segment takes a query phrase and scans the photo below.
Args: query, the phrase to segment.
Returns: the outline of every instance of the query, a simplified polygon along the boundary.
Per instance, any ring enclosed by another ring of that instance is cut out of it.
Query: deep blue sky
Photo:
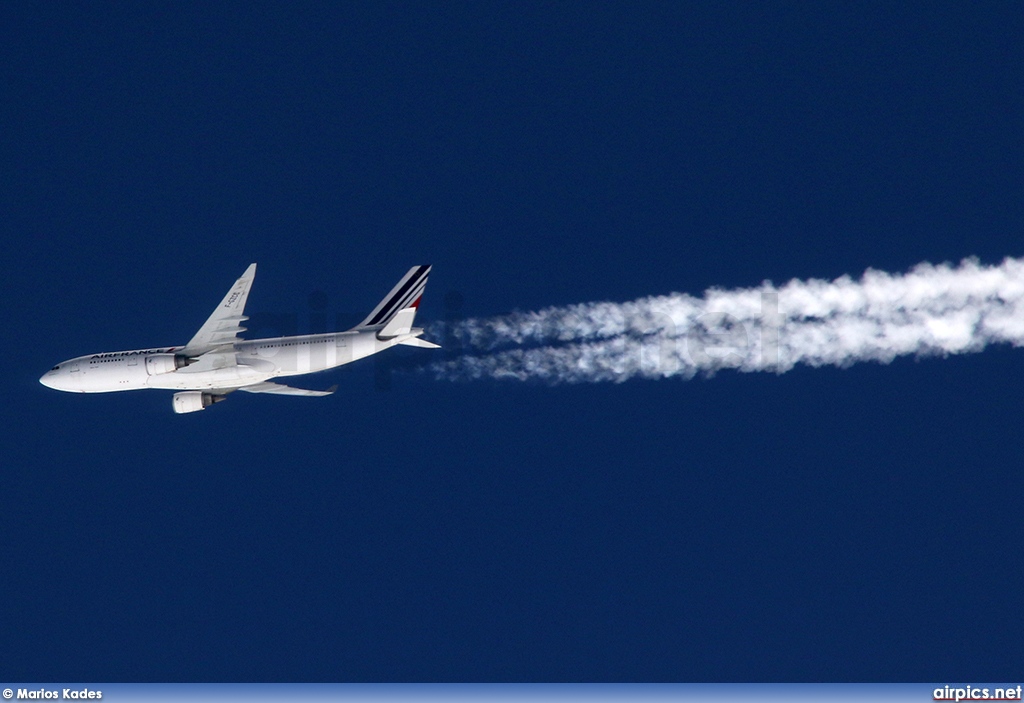
[[[311,386],[341,385],[330,399],[235,396],[203,414],[173,416],[168,392],[62,395],[36,383],[52,364],[83,353],[185,343],[249,262],[261,265],[248,307],[264,330],[291,319],[299,331],[366,313],[411,264],[435,264],[420,319],[440,319],[458,292],[463,315],[495,315],[515,309],[853,273],[978,256],[987,264],[1023,253],[1024,9],[1020,3],[371,3],[6,4],[0,12],[0,214],[5,402],[0,409],[0,673],[6,680],[229,681],[677,681],[980,680],[1019,675],[1024,479],[1021,472],[1024,352],[1001,348],[963,357],[705,379],[557,387],[506,382],[445,383],[367,363],[307,380]]]

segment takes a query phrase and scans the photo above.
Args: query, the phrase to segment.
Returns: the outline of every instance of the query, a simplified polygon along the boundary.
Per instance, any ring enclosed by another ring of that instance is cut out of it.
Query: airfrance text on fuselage
[[[168,353],[178,348],[172,347],[170,348],[164,348],[141,350],[118,352],[95,354],[88,358],[103,358],[147,354]]]

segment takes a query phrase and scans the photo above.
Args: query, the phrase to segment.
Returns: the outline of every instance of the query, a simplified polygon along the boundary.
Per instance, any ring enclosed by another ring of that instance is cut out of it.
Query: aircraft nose
[[[59,390],[56,385],[56,372],[51,370],[44,374],[39,380],[41,384],[49,388]]]

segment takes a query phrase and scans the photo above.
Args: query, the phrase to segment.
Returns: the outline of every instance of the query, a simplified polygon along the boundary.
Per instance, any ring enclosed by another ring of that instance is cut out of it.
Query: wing
[[[239,324],[248,319],[243,313],[249,292],[255,276],[256,264],[252,263],[235,283],[208,319],[180,353],[191,355],[202,355],[220,346],[231,345],[241,340],[238,335],[246,329]]]
[[[244,386],[237,389],[243,391],[253,393],[262,393],[286,395],[301,396],[325,396],[333,394],[337,388],[337,384],[324,391],[309,390],[296,388],[269,382],[264,382],[248,386]]]

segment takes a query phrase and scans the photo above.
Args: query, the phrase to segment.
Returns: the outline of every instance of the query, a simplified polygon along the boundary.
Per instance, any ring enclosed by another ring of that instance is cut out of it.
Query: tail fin
[[[382,340],[412,333],[412,326],[417,310],[415,307],[408,307],[400,310],[396,313],[384,327],[377,332],[377,337]]]
[[[400,313],[404,313],[396,324],[407,332],[411,326],[431,268],[430,265],[413,266],[388,294],[357,327],[365,327],[386,326]]]

